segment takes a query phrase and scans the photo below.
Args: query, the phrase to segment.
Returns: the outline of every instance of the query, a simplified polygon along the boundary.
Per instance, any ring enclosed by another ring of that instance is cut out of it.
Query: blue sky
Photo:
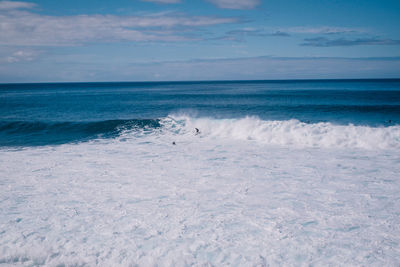
[[[34,0],[28,1],[0,1],[0,82],[126,81],[213,80],[358,78],[400,78],[400,1],[379,0],[305,0],[301,1],[287,0],[183,0],[67,0]]]

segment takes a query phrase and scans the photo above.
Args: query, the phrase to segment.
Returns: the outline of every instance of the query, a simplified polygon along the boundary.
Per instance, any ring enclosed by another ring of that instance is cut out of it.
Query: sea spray
[[[195,118],[182,115],[180,116],[170,116],[160,121],[161,125],[175,133],[191,133],[196,128],[201,129],[202,137],[215,138],[220,138],[242,140],[249,140],[266,144],[300,147],[350,148],[373,149],[400,149],[400,125],[384,127],[356,126],[352,124],[346,125],[337,125],[330,123],[309,123],[301,122],[295,119],[283,121],[270,121],[262,120],[256,117],[246,117],[238,119],[229,119]]]

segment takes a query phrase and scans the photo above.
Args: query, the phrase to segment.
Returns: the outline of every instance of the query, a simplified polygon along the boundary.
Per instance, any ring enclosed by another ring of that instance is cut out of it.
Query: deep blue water
[[[197,117],[228,118],[239,118],[247,116],[256,116],[264,120],[280,120],[297,119],[306,123],[329,122],[335,124],[349,124],[374,126],[387,126],[400,124],[400,79],[390,80],[325,80],[303,81],[250,81],[228,82],[168,82],[146,83],[70,83],[36,84],[0,84],[0,146],[27,146],[57,144],[86,140],[100,136],[107,137],[117,136],[123,127],[154,128],[160,127],[158,120],[171,114],[182,113]]]

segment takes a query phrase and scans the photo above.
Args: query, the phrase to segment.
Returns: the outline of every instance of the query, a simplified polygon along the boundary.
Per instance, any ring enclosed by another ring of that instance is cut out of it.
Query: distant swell
[[[302,147],[348,148],[375,149],[400,149],[400,126],[396,125],[387,127],[378,127],[347,125],[337,125],[329,123],[305,123],[297,120],[275,121],[268,121],[262,120],[256,117],[247,117],[239,119],[221,119],[199,118],[193,118],[185,116],[175,116],[163,123],[172,125],[178,124],[185,128],[187,132],[193,132],[194,127],[200,129],[203,137],[242,140],[250,140],[266,144]]]
[[[35,146],[67,143],[72,142],[83,141],[95,138],[110,138],[119,136],[123,132],[129,130],[143,130],[152,129],[160,127],[159,120],[147,119],[134,119],[132,120],[112,120],[93,122],[37,122],[15,121],[0,121],[0,146]]]

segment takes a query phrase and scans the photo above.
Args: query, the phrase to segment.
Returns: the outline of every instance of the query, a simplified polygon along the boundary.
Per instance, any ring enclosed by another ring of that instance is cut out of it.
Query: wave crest
[[[162,121],[162,125],[167,125],[176,132],[182,131],[193,132],[194,127],[200,129],[203,137],[210,137],[240,140],[252,140],[267,144],[303,147],[347,148],[378,149],[396,149],[400,148],[400,125],[385,127],[376,127],[348,125],[338,125],[322,122],[313,124],[301,122],[295,119],[284,121],[268,121],[262,120],[256,117],[247,117],[239,119],[222,119],[200,118],[193,118],[186,116],[172,116]],[[179,129],[179,125],[184,129]]]

